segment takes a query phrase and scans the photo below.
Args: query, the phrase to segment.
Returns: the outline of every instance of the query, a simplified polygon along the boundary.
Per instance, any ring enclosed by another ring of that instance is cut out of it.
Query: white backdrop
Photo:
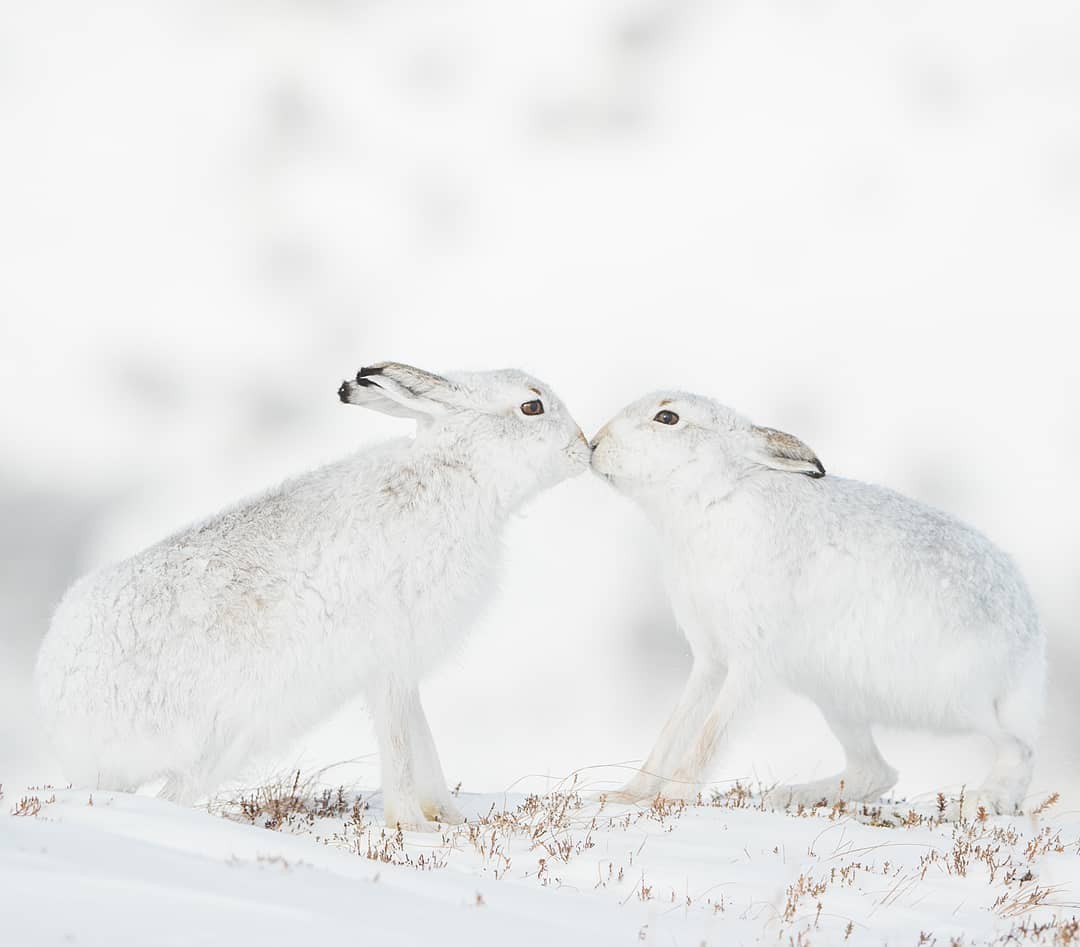
[[[1071,736],[1077,708],[1078,512],[1073,481],[1080,466],[1074,326],[1080,311],[1080,12],[1074,3],[647,2],[563,0],[543,4],[476,2],[199,3],[168,0],[100,7],[50,0],[0,11],[0,209],[0,642],[0,781],[53,779],[35,740],[25,681],[51,605],[79,571],[129,552],[230,501],[403,426],[338,404],[334,389],[363,363],[390,358],[438,369],[520,366],[553,383],[588,433],[643,390],[670,385],[707,393],[809,442],[831,472],[883,482],[972,521],[1018,558],[1051,631],[1052,702],[1034,789],[1080,790],[1080,766]],[[631,507],[586,476],[545,495],[511,528],[502,594],[459,656],[428,684],[425,695],[449,777],[477,789],[645,755],[689,664],[663,598],[648,531]],[[772,779],[830,772],[840,755],[814,711],[771,697],[714,774]],[[885,733],[882,743],[912,794],[980,776],[986,750],[974,743]],[[363,709],[356,705],[264,766],[344,760],[374,751]],[[374,783],[375,761],[337,772]]]

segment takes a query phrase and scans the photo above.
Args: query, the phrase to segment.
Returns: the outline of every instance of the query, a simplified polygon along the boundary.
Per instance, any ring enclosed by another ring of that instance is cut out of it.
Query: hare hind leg
[[[898,778],[898,772],[886,762],[877,746],[869,723],[846,720],[840,715],[825,713],[826,721],[843,748],[846,762],[844,770],[833,776],[807,783],[782,787],[775,791],[775,797],[781,804],[812,807],[822,804],[831,805],[839,800],[875,802],[895,785]]]
[[[158,793],[158,797],[184,807],[192,807],[204,794],[202,788],[190,774],[177,771],[170,771],[167,776],[166,781]]]
[[[966,814],[974,814],[982,806],[989,814],[1011,814],[1019,809],[1032,779],[1034,764],[1034,746],[1041,701],[1026,694],[1011,694],[1006,699],[994,701],[992,719],[983,731],[993,742],[995,753],[994,763],[983,783],[965,804]]]
[[[1030,744],[1014,734],[1003,730],[991,736],[995,749],[995,762],[983,783],[966,803],[965,808],[969,815],[975,814],[979,808],[984,808],[988,814],[1011,814],[1019,810],[1032,777],[1034,758],[1034,750]]]

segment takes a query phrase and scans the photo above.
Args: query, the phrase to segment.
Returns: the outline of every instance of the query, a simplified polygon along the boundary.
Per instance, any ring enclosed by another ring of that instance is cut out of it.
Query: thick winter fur
[[[166,774],[166,796],[187,802],[207,793],[257,751],[278,745],[323,718],[360,691],[366,695],[375,722],[382,765],[386,821],[411,826],[458,819],[419,699],[418,681],[459,642],[493,586],[504,522],[531,496],[588,466],[588,448],[580,429],[546,385],[516,370],[442,377],[393,362],[364,369],[338,391],[342,401],[418,420],[416,439],[394,440],[313,472],[74,583],[58,607],[37,661],[37,686],[45,718],[73,779],[102,788],[131,788]],[[541,400],[544,413],[526,417],[521,404]]]
[[[765,685],[775,680],[815,701],[846,753],[846,769],[833,777],[779,791],[781,803],[876,799],[893,787],[899,774],[881,757],[870,728],[874,724],[981,733],[993,741],[997,759],[980,792],[968,796],[968,813],[983,804],[992,812],[1012,811],[1021,803],[1030,780],[1036,735],[1044,699],[1044,636],[1028,589],[1008,556],[962,522],[887,489],[829,475],[809,447],[790,435],[757,426],[708,398],[665,390],[632,403],[599,432],[593,443],[592,469],[643,508],[661,536],[667,586],[676,617],[693,650],[694,665],[686,690],[643,768],[615,797],[632,802],[657,795],[692,796],[739,713]],[[675,424],[655,420],[661,411],[675,413]]]

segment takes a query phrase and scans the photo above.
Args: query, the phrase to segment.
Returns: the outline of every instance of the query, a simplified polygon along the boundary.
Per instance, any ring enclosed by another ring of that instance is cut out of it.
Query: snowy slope
[[[834,810],[801,813],[764,811],[759,798],[732,786],[705,806],[633,808],[588,801],[573,791],[542,796],[462,795],[471,822],[438,835],[392,833],[381,825],[377,796],[293,793],[286,788],[191,810],[146,797],[47,790],[3,803],[12,814],[0,818],[0,943],[12,947],[76,943],[92,945],[353,943],[357,944],[586,945],[649,943],[672,945],[786,944],[1065,943],[1079,932],[1071,921],[1080,887],[1080,813],[1053,815],[1053,805],[1037,817],[949,823],[936,819],[932,800],[913,813],[903,804],[851,814]]]

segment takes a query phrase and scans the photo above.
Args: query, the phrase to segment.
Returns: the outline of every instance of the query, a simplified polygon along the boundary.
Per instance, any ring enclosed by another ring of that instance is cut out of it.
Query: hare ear
[[[771,428],[754,426],[751,431],[752,438],[751,459],[773,469],[798,473],[816,478],[825,476],[825,468],[811,449],[799,439],[787,433]]]
[[[448,411],[458,390],[456,385],[443,377],[402,363],[383,362],[361,368],[354,381],[343,382],[338,392],[340,399],[345,403],[361,405],[388,415],[426,420],[441,416]]]

